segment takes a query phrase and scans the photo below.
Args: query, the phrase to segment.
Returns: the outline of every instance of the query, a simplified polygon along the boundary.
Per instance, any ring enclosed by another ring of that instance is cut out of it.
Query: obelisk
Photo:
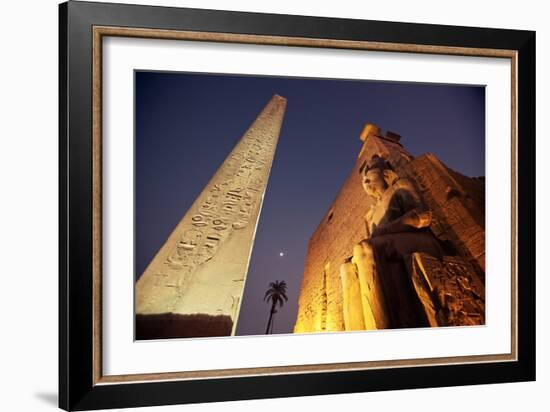
[[[155,339],[185,337],[223,336],[234,336],[257,225],[286,106],[286,98],[274,95],[233,149],[170,235],[137,282],[135,289],[136,339]]]

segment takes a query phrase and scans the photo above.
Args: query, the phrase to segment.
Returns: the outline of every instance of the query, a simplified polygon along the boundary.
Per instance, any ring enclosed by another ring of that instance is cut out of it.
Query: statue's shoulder
[[[416,207],[417,205],[422,203],[421,198],[412,181],[406,178],[400,178],[395,181],[392,185],[389,191],[388,196],[390,196],[394,199],[398,199],[404,206],[402,207],[411,208]]]
[[[399,178],[394,181],[391,187],[394,191],[396,191],[400,189],[402,189],[410,191],[416,191],[413,184],[411,180],[407,178]]]

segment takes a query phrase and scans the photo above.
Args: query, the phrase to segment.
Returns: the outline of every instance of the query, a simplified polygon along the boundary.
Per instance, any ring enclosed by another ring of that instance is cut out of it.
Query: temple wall
[[[377,135],[377,128],[373,128],[361,139],[365,141],[351,171],[338,194],[310,239],[299,300],[299,310],[294,332],[331,331],[345,331],[343,313],[343,296],[340,267],[344,261],[351,259],[354,245],[366,237],[366,229],[364,217],[371,205],[371,200],[364,191],[360,183],[360,169],[364,162],[375,154],[383,154],[393,159],[395,163],[399,164],[412,158],[400,145]],[[322,319],[325,305],[326,318]]]
[[[414,179],[421,194],[428,207],[433,210],[435,219],[431,226],[433,232],[439,239],[447,241],[456,248],[458,254],[465,257],[479,268],[482,278],[485,271],[485,199],[484,195],[485,183],[483,178],[470,178],[460,174],[446,167],[435,155],[428,153],[413,160],[404,171],[408,176]]]
[[[485,232],[484,179],[467,177],[449,169],[432,154],[426,154],[414,159],[399,143],[400,136],[390,133],[384,136],[376,126],[367,124],[360,137],[363,143],[352,169],[319,225],[310,238],[299,299],[299,307],[294,332],[345,331],[344,312],[348,319],[348,330],[367,329],[379,329],[388,327],[386,304],[398,304],[399,302],[384,302],[379,280],[374,277],[363,278],[364,304],[347,304],[344,311],[344,294],[356,296],[360,276],[354,277],[340,268],[345,261],[351,262],[351,267],[358,274],[361,268],[361,251],[356,244],[367,237],[365,217],[373,201],[364,191],[361,184],[360,169],[374,154],[388,160],[398,175],[410,179],[433,214],[433,223],[430,227],[436,236],[449,247],[449,252],[460,256],[475,266],[477,276],[472,281],[484,295],[485,245]],[[349,319],[362,327],[349,327]],[[342,277],[346,278],[346,292],[342,286]]]
[[[339,331],[344,330],[344,325],[342,303],[342,290],[339,271],[340,264],[351,256],[351,246],[365,237],[365,229],[362,218],[370,206],[369,199],[359,185],[351,184],[358,176],[361,159],[357,160],[350,175],[309,242],[299,302],[300,308],[296,325],[295,332],[304,332],[325,330],[330,331]],[[323,309],[326,304],[326,319],[323,320]],[[321,328],[323,322],[325,327]]]

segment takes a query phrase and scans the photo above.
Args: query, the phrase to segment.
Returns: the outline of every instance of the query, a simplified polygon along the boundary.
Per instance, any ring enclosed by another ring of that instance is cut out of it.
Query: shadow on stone
[[[166,339],[171,338],[211,337],[224,336],[230,336],[232,329],[232,321],[230,316],[223,315],[213,316],[201,314],[185,315],[169,313],[164,314],[144,315],[140,314],[136,315],[136,340]]]

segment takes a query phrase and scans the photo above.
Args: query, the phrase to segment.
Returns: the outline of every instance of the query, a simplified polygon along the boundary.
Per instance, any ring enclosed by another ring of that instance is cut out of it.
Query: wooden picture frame
[[[535,380],[535,32],[525,31],[263,14],[69,1],[60,5],[59,44],[60,205],[59,292],[59,407],[68,410],[80,410],[326,394]],[[440,358],[298,365],[126,375],[102,375],[102,279],[101,192],[103,175],[101,170],[102,120],[102,39],[106,36],[303,47],[381,51],[443,55],[492,57],[511,60],[512,92],[510,115],[512,138],[512,199],[512,238],[511,353],[503,354]]]

